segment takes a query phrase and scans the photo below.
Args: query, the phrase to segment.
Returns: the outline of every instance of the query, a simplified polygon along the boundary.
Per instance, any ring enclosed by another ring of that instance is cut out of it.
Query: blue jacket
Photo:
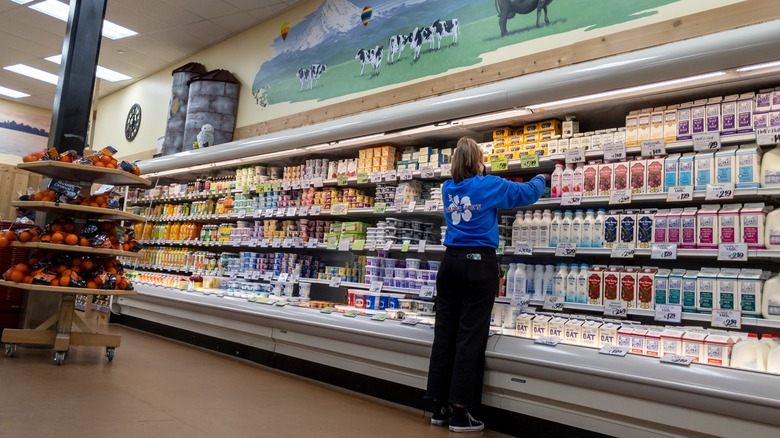
[[[539,199],[545,190],[546,184],[544,177],[537,176],[527,183],[512,182],[492,175],[476,176],[457,183],[452,180],[445,181],[442,190],[442,198],[445,209],[444,213],[447,229],[443,245],[455,247],[498,247],[498,210],[509,209],[533,204]]]

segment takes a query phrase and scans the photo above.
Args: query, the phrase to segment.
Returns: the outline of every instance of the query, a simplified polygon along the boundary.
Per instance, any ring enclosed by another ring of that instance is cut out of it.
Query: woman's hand
[[[552,175],[544,173],[546,174],[541,174],[537,175],[540,176],[544,178],[546,183],[550,183],[551,179],[551,176]]]

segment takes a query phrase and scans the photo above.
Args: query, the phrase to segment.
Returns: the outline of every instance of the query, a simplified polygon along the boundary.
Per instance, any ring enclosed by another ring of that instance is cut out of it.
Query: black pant
[[[430,361],[426,397],[442,402],[449,401],[469,407],[479,405],[482,392],[485,350],[488,338],[491,312],[497,292],[499,277],[497,257],[493,248],[448,247],[440,266],[437,277],[437,285],[435,334]]]

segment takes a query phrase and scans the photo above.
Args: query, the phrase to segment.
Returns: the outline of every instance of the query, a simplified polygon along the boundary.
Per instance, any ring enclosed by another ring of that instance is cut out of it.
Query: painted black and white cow
[[[254,96],[257,105],[262,106],[260,107],[265,107],[269,104],[268,99],[268,94],[270,90],[270,85],[266,85],[261,87],[255,91]]]
[[[307,87],[310,82],[311,78],[311,73],[309,68],[300,68],[297,73],[297,76],[300,82],[300,90],[302,91],[304,88],[306,85]]]
[[[415,61],[419,58],[422,46],[426,43],[430,43],[430,49],[434,49],[433,48],[435,42],[434,37],[434,33],[431,27],[426,27],[421,28],[417,27],[412,32],[410,35],[410,46],[414,54],[414,59]]]
[[[398,57],[397,61],[400,60],[401,55],[406,45],[410,43],[411,39],[410,34],[405,34],[401,35],[393,35],[389,40],[388,52],[389,50],[388,64],[392,64],[394,62],[394,58],[397,53]]]
[[[433,23],[431,27],[438,42],[437,50],[441,48],[441,42],[444,37],[452,37],[452,44],[458,44],[459,27],[459,23],[457,19],[452,19],[443,21],[437,20]]]
[[[325,73],[327,68],[325,64],[312,64],[309,69],[310,71],[310,82],[309,87],[310,89],[316,87],[318,80],[321,75]]]
[[[378,75],[381,65],[383,54],[383,46],[377,46],[373,49],[361,49],[357,52],[355,57],[361,64],[361,71],[360,76],[363,76],[365,66],[368,65],[372,66],[374,70],[372,76]]]

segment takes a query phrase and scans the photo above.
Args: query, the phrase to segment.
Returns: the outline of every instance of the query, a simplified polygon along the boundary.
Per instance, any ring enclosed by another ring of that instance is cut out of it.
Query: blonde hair
[[[462,137],[458,142],[452,157],[451,173],[455,182],[459,182],[472,177],[476,176],[480,174],[479,164],[483,162],[484,156],[477,142],[472,137]]]

